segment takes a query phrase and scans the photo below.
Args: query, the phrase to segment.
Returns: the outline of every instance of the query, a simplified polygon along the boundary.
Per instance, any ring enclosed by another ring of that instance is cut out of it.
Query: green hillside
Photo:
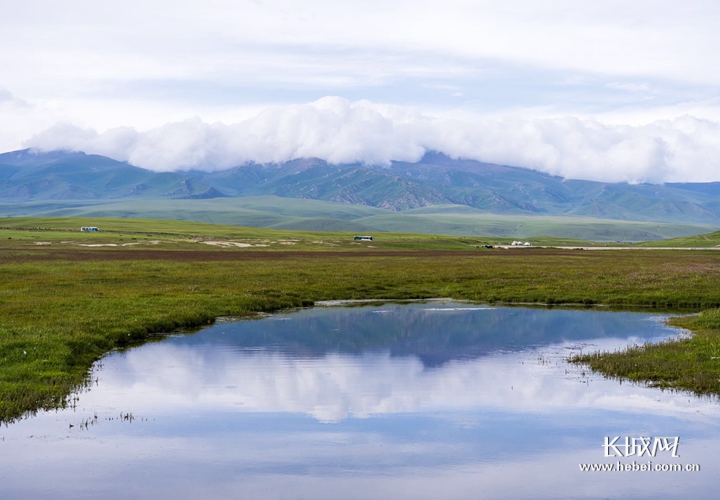
[[[422,209],[421,214],[415,215],[419,211],[413,211],[369,217],[358,221],[385,231],[401,231],[408,227],[414,227],[416,231],[439,234],[478,235],[489,235],[513,238],[531,238],[545,235],[557,237],[609,242],[619,241],[631,242],[655,240],[711,231],[716,228],[712,226],[694,226],[681,224],[620,221],[574,217],[529,216],[504,216],[482,213],[449,213],[445,207],[439,214],[433,214],[430,209]]]
[[[343,231],[368,233],[397,232],[529,239],[544,236],[605,242],[624,241],[649,241],[707,233],[716,230],[717,226],[627,221],[573,217],[502,215],[487,213],[475,208],[459,205],[443,205],[397,212],[373,207],[315,200],[262,196],[254,197],[203,199],[118,201],[94,204],[86,201],[76,202],[64,209],[56,203],[44,202],[17,204],[0,204],[0,216],[45,216],[58,217],[158,219],[181,220],[241,226],[312,231]]]
[[[442,207],[467,207],[465,214],[480,212],[504,216],[516,215],[583,218],[667,223],[720,228],[720,183],[630,184],[565,179],[528,169],[450,158],[440,154],[427,153],[418,163],[393,162],[385,166],[357,164],[333,165],[315,158],[298,159],[279,164],[246,164],[222,171],[154,172],[101,156],[59,151],[43,153],[25,150],[0,154],[0,202],[15,206],[5,211],[5,215],[35,215],[52,213],[48,211],[27,212],[24,205],[41,203],[61,209],[129,201],[130,209],[125,212],[99,212],[95,215],[137,216],[137,207],[146,202],[232,199],[252,197],[259,201],[253,204],[230,203],[230,210],[221,207],[222,217],[211,221],[232,223],[230,212],[239,208],[299,218],[356,220],[358,212],[353,209],[325,208],[317,204],[312,214],[309,205],[303,205],[304,213],[292,213],[292,202],[281,202],[277,209],[262,201],[271,195],[274,200],[309,200],[393,212],[404,212]],[[601,238],[640,239],[687,235],[705,231],[666,229],[660,231],[639,227],[613,235],[613,230],[605,231]],[[263,226],[277,224],[290,227],[339,227],[327,220],[308,222],[301,220],[269,219],[263,216],[254,222],[250,213],[244,212],[244,223]],[[168,210],[188,219],[197,219],[200,205],[195,205],[192,215],[182,208],[153,207],[147,216],[168,217],[161,211]],[[452,223],[462,232],[468,232],[466,222],[459,220]],[[380,215],[385,212],[365,212],[363,216]],[[424,223],[429,227],[445,222],[429,221]],[[451,213],[461,213],[455,208],[450,208]]]
[[[703,248],[720,247],[720,231],[711,233],[696,235],[678,238],[669,239],[656,242],[642,244],[643,246],[664,247]]]
[[[41,154],[33,154],[27,151],[19,151],[0,155],[0,170],[7,173],[0,178],[0,198],[19,202],[43,200],[83,200],[106,199],[126,197],[140,198],[169,196],[178,197],[188,197],[199,196],[209,191],[213,194],[212,188],[201,180],[181,173],[157,173],[98,155],[89,155],[60,151]]]

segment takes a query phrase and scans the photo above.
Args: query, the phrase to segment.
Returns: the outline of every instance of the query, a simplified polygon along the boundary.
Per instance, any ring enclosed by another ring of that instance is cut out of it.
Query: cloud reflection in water
[[[501,308],[469,308],[450,303],[307,310],[257,321],[221,323],[193,335],[180,336],[108,356],[96,373],[100,384],[81,396],[78,410],[44,414],[0,430],[0,493],[2,497],[209,498],[464,498],[471,497],[512,498],[679,497],[711,498],[719,467],[714,451],[720,443],[720,407],[717,402],[581,374],[584,369],[564,363],[571,348],[610,349],[674,334],[660,319],[646,314]],[[608,477],[578,471],[578,462],[604,462],[601,444],[605,435],[681,435],[683,461],[702,464],[702,472],[693,475],[651,474]],[[97,413],[100,424],[85,430],[67,427]],[[147,419],[134,422],[112,420],[122,411]]]

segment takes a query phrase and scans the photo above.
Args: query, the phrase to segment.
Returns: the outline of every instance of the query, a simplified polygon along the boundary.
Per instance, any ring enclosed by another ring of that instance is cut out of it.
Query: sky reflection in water
[[[679,496],[714,498],[714,480],[720,468],[715,452],[720,441],[720,405],[714,401],[601,379],[563,361],[574,350],[612,349],[678,334],[663,324],[661,317],[648,314],[482,307],[449,302],[420,304],[311,309],[252,321],[219,324],[193,335],[179,336],[106,357],[94,373],[99,383],[81,396],[77,409],[44,414],[0,429],[0,496],[4,498],[159,498],[514,498],[530,496],[537,498],[675,498]],[[603,457],[604,436],[681,436],[680,459],[657,456],[656,463],[700,463],[701,472],[580,472],[578,464],[617,462]],[[99,417],[87,428],[81,423]],[[131,412],[134,420],[118,419]]]

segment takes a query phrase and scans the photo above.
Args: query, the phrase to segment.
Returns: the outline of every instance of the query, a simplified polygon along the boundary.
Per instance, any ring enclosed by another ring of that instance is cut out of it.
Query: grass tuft
[[[569,361],[589,365],[593,370],[612,377],[624,378],[640,382],[648,382],[654,386],[679,390],[687,390],[699,395],[713,394],[720,395],[720,309],[705,310],[695,316],[684,316],[672,318],[670,323],[693,331],[692,335],[655,344],[648,343],[641,346],[634,346],[618,352],[599,352],[572,356]]]

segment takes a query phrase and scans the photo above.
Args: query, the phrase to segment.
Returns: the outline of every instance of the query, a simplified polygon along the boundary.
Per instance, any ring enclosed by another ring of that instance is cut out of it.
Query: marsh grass
[[[252,260],[216,261],[208,258],[213,252],[197,252],[197,259],[176,260],[174,246],[150,259],[113,260],[113,249],[92,249],[110,257],[100,260],[77,260],[72,252],[57,255],[58,245],[41,246],[4,239],[0,233],[0,333],[0,421],[8,422],[41,408],[50,409],[68,405],[68,395],[86,383],[91,364],[108,352],[172,332],[211,324],[219,317],[251,317],[259,313],[311,305],[320,300],[454,298],[490,303],[568,304],[666,308],[695,311],[720,306],[720,254],[699,252],[605,251],[601,252],[545,251],[484,251],[458,253],[404,252],[377,257],[349,246],[343,257],[321,251],[293,253],[293,246],[280,252],[259,252]],[[658,368],[651,372],[630,371],[623,375],[679,388],[687,376],[697,381],[698,391],[718,393],[716,365],[720,312],[711,310],[694,319],[677,320],[699,332],[692,340],[668,344],[674,355],[646,350],[627,351]],[[615,374],[610,364],[601,368],[595,361],[613,357],[605,355],[581,360],[606,373]],[[692,368],[674,368],[674,359],[685,357]],[[220,249],[216,252],[243,252],[247,249]],[[665,356],[670,360],[662,365],[652,360]],[[423,249],[424,244],[413,247],[406,239],[397,244]],[[206,232],[202,237],[218,237]]]
[[[690,391],[698,395],[720,395],[720,308],[703,311],[698,316],[683,316],[671,318],[670,324],[692,330],[692,335],[653,344],[649,343],[616,352],[598,352],[570,357],[571,362],[587,364],[594,370],[608,376],[628,379],[638,382],[645,382],[657,387]]]

